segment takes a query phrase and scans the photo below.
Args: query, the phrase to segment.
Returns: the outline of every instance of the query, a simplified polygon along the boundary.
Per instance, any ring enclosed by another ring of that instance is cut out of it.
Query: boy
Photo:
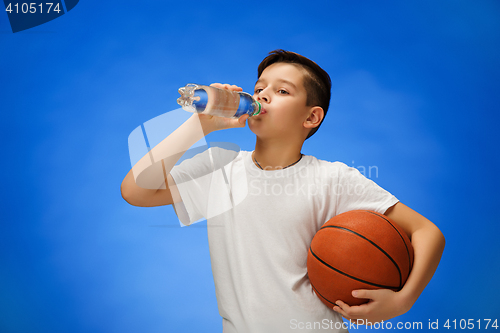
[[[224,333],[241,332],[307,332],[324,331],[326,322],[330,331],[346,331],[339,324],[342,316],[353,321],[360,320],[372,323],[392,318],[408,311],[430,280],[438,265],[444,246],[444,236],[433,223],[401,203],[396,198],[354,169],[338,162],[330,163],[301,153],[302,144],[318,129],[328,110],[331,85],[329,75],[312,61],[296,53],[278,50],[270,53],[259,66],[254,98],[262,103],[262,114],[250,118],[246,115],[231,119],[195,114],[139,161],[127,175],[122,184],[122,197],[135,206],[153,206],[173,204],[182,223],[189,224],[201,218],[206,218],[213,273],[219,310],[222,317]],[[383,213],[401,226],[411,239],[415,254],[413,270],[403,289],[398,292],[387,290],[353,290],[353,297],[370,299],[369,303],[351,307],[339,300],[333,309],[327,308],[314,294],[308,279],[306,267],[307,250],[314,235],[324,222],[337,214],[354,209],[368,209]],[[247,119],[249,127],[256,136],[255,151],[236,153],[222,148],[212,148],[174,167],[181,154],[205,135],[213,131],[227,128],[244,127]],[[237,86],[213,84],[217,87],[241,91]]]

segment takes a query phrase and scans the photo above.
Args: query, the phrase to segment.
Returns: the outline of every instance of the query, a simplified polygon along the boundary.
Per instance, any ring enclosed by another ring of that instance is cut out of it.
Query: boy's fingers
[[[230,90],[233,91],[241,91],[244,90],[240,87],[235,85],[224,84],[224,89]]]
[[[347,314],[347,312],[345,312],[349,309],[349,305],[339,300],[335,302],[334,310],[336,307],[338,311],[339,312]]]
[[[240,87],[235,85],[226,84],[216,83],[212,83],[210,86],[217,88],[230,90],[235,91],[242,91],[244,90]]]
[[[349,320],[353,319],[347,314],[347,312],[340,306],[344,306],[346,304],[340,301],[337,301],[334,306],[333,309],[335,312],[339,313],[345,318]]]
[[[341,309],[345,311],[346,310],[349,308],[349,305],[348,305],[342,301],[341,300],[337,300],[335,303],[335,305],[339,307]]]
[[[230,119],[226,118],[227,124],[229,125],[228,128],[243,127],[245,127],[245,123],[247,118],[248,118],[248,115],[243,115],[236,119]]]
[[[372,299],[372,292],[373,290],[360,289],[358,290],[353,290],[352,292],[352,296],[356,298]]]
[[[345,317],[349,319],[352,319],[365,314],[366,310],[367,304],[364,304],[360,306],[351,306],[339,300],[334,303],[341,309],[342,312],[338,311],[340,313]]]
[[[238,122],[243,125],[245,125],[246,120],[250,117],[249,116],[248,114],[245,114],[243,115],[238,118]]]

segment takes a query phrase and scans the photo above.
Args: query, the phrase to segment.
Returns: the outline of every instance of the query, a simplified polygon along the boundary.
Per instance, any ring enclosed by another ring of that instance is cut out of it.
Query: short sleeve
[[[341,164],[343,165],[339,170],[338,179],[338,183],[335,189],[337,197],[336,215],[352,210],[371,210],[383,214],[386,210],[394,205],[398,202],[397,198],[389,192],[381,187],[373,181],[362,175],[358,169]]]
[[[230,199],[227,184],[227,179],[224,172],[224,166],[231,162],[238,155],[237,151],[229,150],[216,147],[212,147],[184,161],[172,169],[170,173],[177,187],[182,201],[174,204],[174,209],[181,223],[185,225],[189,225],[193,223],[217,214],[221,210],[227,210],[227,203]]]
[[[210,156],[210,149],[198,154],[191,158],[185,160],[181,163],[173,168],[170,173],[177,187],[182,201],[174,204],[174,209],[180,221],[185,225],[189,225],[204,218],[205,207],[204,193],[207,193],[210,184],[213,167]]]

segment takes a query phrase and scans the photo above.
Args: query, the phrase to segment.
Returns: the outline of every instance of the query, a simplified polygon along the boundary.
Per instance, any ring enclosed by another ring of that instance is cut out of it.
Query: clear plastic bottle
[[[217,88],[209,86],[193,84],[188,84],[178,90],[182,97],[177,99],[177,103],[182,106],[184,110],[195,113],[200,113],[229,118],[238,118],[245,114],[252,116],[260,114],[261,108],[261,104],[253,99],[253,97],[248,93]]]

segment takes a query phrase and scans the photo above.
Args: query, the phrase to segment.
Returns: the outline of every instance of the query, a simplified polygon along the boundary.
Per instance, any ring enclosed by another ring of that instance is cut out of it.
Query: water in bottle
[[[177,103],[182,106],[184,110],[195,113],[200,113],[229,118],[238,118],[246,113],[250,116],[258,115],[261,110],[261,104],[253,99],[253,97],[248,93],[217,88],[209,86],[193,84],[188,84],[178,90],[182,97],[177,99]]]

